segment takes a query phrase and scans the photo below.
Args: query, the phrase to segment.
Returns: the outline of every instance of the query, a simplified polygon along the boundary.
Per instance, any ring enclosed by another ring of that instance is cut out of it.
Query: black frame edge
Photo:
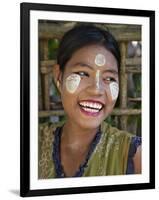
[[[115,185],[101,186],[83,187],[77,188],[79,187],[73,188],[60,188],[50,189],[34,190],[30,190],[28,194],[27,192],[27,197],[36,196],[42,196],[59,195],[63,195],[76,194],[93,193],[110,192],[126,191],[139,190],[154,189],[153,185],[149,183],[142,183],[140,184],[133,184]]]
[[[150,182],[153,186],[155,189],[155,11],[153,11],[151,12],[150,21],[150,77],[149,75],[150,79],[150,134],[151,132],[150,137]]]
[[[81,9],[82,11],[82,13],[91,13],[98,14],[100,11],[100,14],[105,14],[110,15],[108,14],[118,15],[129,16],[127,15],[136,16],[143,16],[143,17],[147,16],[151,16],[152,12],[154,12],[155,11],[148,10],[130,9],[120,8],[102,7],[84,6],[70,5],[54,4],[36,3],[31,3],[25,2],[21,4],[28,9],[33,10],[53,11],[68,12],[77,12],[81,13]]]
[[[20,85],[21,83],[20,90],[20,196],[24,197],[28,194],[30,186],[30,156],[30,149],[29,145],[30,141],[30,136],[29,132],[30,128],[29,129],[30,125],[29,118],[30,120],[29,112],[30,114],[29,107],[29,100],[30,96],[29,91],[29,29],[27,31],[27,28],[29,28],[29,10],[27,9],[26,8],[26,4],[21,4],[20,7],[20,26],[21,24],[20,31],[20,77]]]

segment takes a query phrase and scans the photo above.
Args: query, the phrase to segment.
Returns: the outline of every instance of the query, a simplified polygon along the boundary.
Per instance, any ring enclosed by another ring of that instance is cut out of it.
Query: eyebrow
[[[119,72],[117,70],[111,69],[106,69],[108,70],[104,70],[104,72],[109,72],[114,74],[118,74]]]
[[[87,67],[91,69],[91,70],[95,70],[94,69],[91,65],[81,62],[78,62],[74,64],[71,66],[76,66]],[[104,73],[109,72],[114,74],[118,74],[118,70],[112,69],[107,69],[103,71]]]
[[[73,66],[78,66],[87,67],[91,69],[92,70],[94,70],[94,68],[88,64],[80,62],[73,64]]]

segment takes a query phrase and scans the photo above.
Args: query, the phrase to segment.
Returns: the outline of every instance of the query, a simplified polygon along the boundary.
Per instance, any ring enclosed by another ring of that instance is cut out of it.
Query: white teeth
[[[90,110],[91,108],[100,110],[102,108],[102,104],[98,103],[88,102],[80,102],[80,105],[84,107],[89,107]]]
[[[100,111],[99,110],[91,109],[92,108],[87,108],[83,107],[82,109],[88,112],[96,113]]]
[[[95,108],[96,108],[95,104],[91,103],[90,102],[90,106],[89,104],[88,107]]]
[[[96,103],[95,102],[95,107],[99,109],[101,109],[102,105],[100,105]]]

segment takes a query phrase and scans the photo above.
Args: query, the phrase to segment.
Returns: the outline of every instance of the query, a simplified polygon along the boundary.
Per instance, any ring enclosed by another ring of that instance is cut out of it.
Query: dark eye
[[[116,82],[116,79],[112,77],[107,77],[103,79],[105,80],[103,81],[108,82]]]
[[[82,72],[75,72],[75,74],[77,74],[81,76],[81,77],[85,77],[85,76],[89,77],[89,74],[86,72],[80,71]]]

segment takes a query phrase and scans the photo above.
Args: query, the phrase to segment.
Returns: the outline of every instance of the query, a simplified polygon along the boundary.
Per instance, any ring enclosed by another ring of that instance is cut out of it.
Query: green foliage
[[[59,46],[59,40],[55,38],[56,39],[50,39],[48,42],[49,56],[48,54],[49,59],[52,59],[50,60],[55,59],[56,59],[57,55],[57,50]]]

